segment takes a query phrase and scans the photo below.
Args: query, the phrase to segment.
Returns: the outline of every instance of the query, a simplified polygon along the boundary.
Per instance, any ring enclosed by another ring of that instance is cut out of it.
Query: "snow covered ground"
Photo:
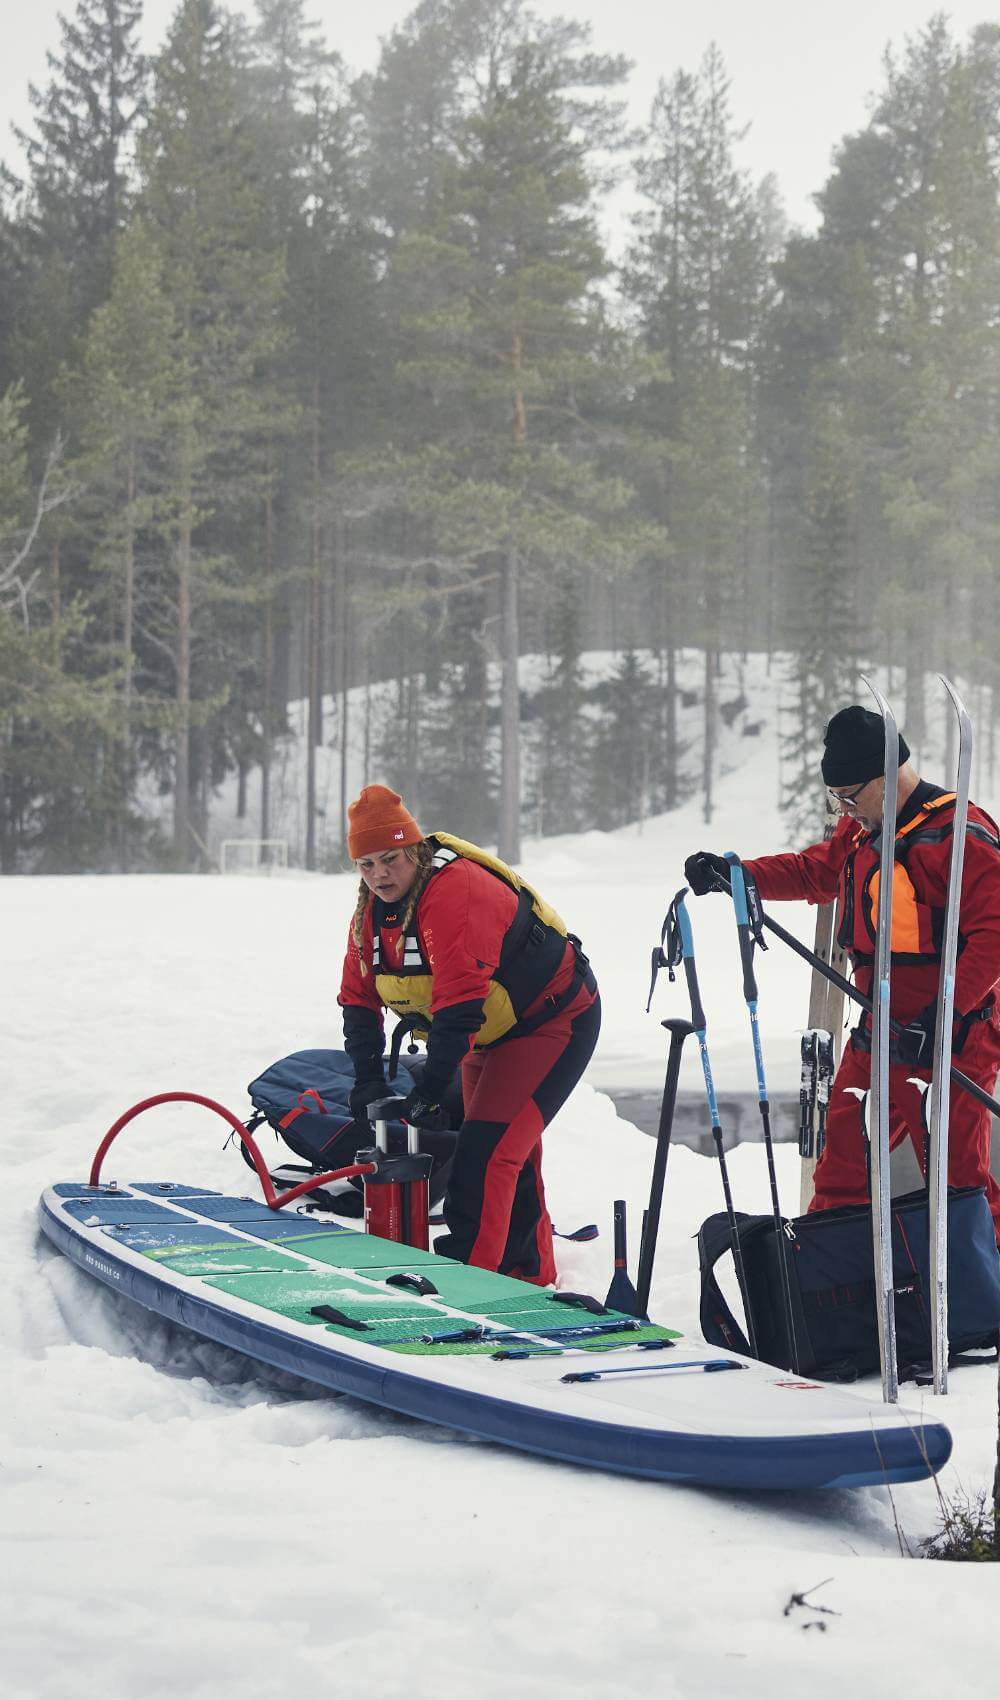
[[[267,878],[8,879],[0,882],[5,1112],[2,1342],[6,1363],[2,1450],[6,1547],[4,1694],[7,1700],[62,1700],[84,1687],[108,1700],[274,1700],[297,1691],[352,1700],[644,1700],[677,1696],[880,1695],[899,1681],[913,1694],[979,1695],[995,1681],[996,1571],[901,1560],[894,1519],[912,1545],[933,1530],[938,1510],[934,1484],[821,1495],[731,1495],[614,1478],[531,1459],[326,1395],[188,1336],[92,1283],[37,1236],[34,1204],[45,1183],[84,1175],[97,1139],[124,1106],[155,1091],[188,1087],[243,1108],[245,1083],[279,1054],[338,1041],[337,980],[355,881],[294,874]],[[605,1028],[594,1066],[546,1137],[546,1181],[557,1226],[599,1221],[599,1241],[559,1247],[562,1280],[601,1294],[609,1282],[611,1198],[624,1195],[637,1225],[648,1186],[653,1143],[618,1117],[601,1084],[661,1082],[664,1052],[658,1018],[685,1011],[683,989],[661,980],[653,1015],[644,1015],[650,950],[692,847],[766,851],[780,843],[759,756],[726,779],[710,833],[694,805],[636,830],[530,844],[524,867],[585,939],[604,991]],[[207,1113],[162,1108],[125,1133],[109,1172],[123,1179],[174,1178],[245,1191],[249,1174]],[[718,1176],[710,1160],[679,1147],[672,1151],[652,1309],[657,1318],[697,1334],[696,1227],[721,1204]],[[730,910],[721,899],[703,899],[692,910],[719,1089],[747,1089],[752,1076]],[[956,1372],[946,1401],[905,1387],[904,1402],[945,1417],[957,1441],[942,1490],[983,1490],[992,1478],[997,1378],[989,1369]],[[805,971],[777,945],[760,962],[762,1036],[773,1081],[790,1088],[805,1005]],[[762,1150],[743,1145],[731,1157],[739,1206],[768,1207]],[[788,1207],[797,1198],[796,1154],[786,1145],[776,1155]],[[821,1583],[811,1600],[837,1615],[785,1604]],[[781,917],[809,933],[810,917],[787,908]]]

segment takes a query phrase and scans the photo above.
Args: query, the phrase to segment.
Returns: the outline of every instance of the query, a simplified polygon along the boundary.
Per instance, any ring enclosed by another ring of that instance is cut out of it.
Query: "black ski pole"
[[[695,1030],[689,1021],[669,1018],[660,1024],[671,1034],[664,1089],[662,1097],[645,1231],[643,1237],[637,1281],[635,1315],[643,1317],[647,1316],[653,1264],[657,1240],[661,1205],[676,1098],[682,1050],[685,1040]]]
[[[867,1014],[872,1014],[872,1002],[850,981],[812,951],[764,910],[758,907],[758,915],[761,925],[777,937],[805,962],[815,969]],[[990,1111],[994,1117],[1000,1119],[1000,1101],[993,1097],[954,1064],[950,1068],[950,1077],[956,1084]],[[904,1025],[890,1018],[889,1030],[895,1037],[904,1031]],[[717,889],[721,891],[731,890],[720,876]],[[745,875],[749,886],[750,877]]]
[[[789,1367],[799,1372],[799,1356],[788,1264],[788,1247],[778,1192],[768,1098],[758,1020],[758,992],[753,965],[754,940],[751,935],[746,888],[742,866],[734,853],[726,853],[731,865],[731,884],[743,970],[743,988],[750,1021],[764,1143],[766,1155],[783,1303],[792,1362]]]
[[[721,1123],[707,1045],[707,1023],[701,1000],[694,954],[693,933],[685,902],[686,887],[676,895],[664,928],[664,938],[668,940],[665,964],[672,975],[678,961],[682,959],[691,1003],[691,1018],[698,1039],[712,1134],[720,1170],[730,1234],[730,1240],[736,1276],[743,1302],[751,1355],[758,1356],[756,1332],[737,1221],[734,1207],[722,1134]],[[676,934],[670,938],[671,917],[676,917]]]

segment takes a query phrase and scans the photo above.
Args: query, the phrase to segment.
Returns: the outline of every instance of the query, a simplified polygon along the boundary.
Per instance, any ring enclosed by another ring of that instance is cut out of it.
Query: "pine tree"
[[[375,74],[360,81],[359,90],[367,133],[366,166],[369,202],[390,248],[409,232],[426,228],[440,212],[446,177],[457,156],[472,94],[470,83],[481,64],[492,13],[496,14],[498,34],[502,34],[501,8],[482,3],[458,5],[454,0],[423,0],[385,40]]]
[[[646,665],[634,650],[623,653],[609,677],[592,688],[591,697],[601,713],[591,741],[590,818],[600,830],[614,830],[637,818],[641,820],[647,812],[650,787],[650,755],[657,713],[656,686]]]
[[[995,521],[997,360],[994,313],[998,292],[998,176],[987,117],[992,71],[979,46],[964,54],[955,47],[940,16],[886,64],[886,86],[869,127],[845,141],[819,201],[823,221],[818,236],[793,242],[778,275],[783,295],[769,327],[767,430],[783,542],[784,601],[789,608],[809,609],[814,602],[816,551],[838,561],[844,604],[857,620],[850,660],[862,658],[861,634],[884,633],[865,659],[905,664],[907,736],[918,753],[925,736],[924,681],[928,665],[961,668],[983,649],[975,636],[995,588],[990,538]],[[802,734],[819,742],[822,708],[816,644],[804,640],[800,621],[792,637],[816,719]],[[829,528],[824,544],[817,533],[825,512]]]
[[[60,14],[61,53],[47,55],[51,77],[46,88],[30,87],[34,130],[16,133],[25,151],[28,169],[22,238],[31,275],[38,288],[20,330],[25,353],[33,351],[39,370],[21,367],[31,387],[36,411],[44,405],[43,380],[54,381],[58,360],[67,358],[91,311],[104,299],[110,286],[114,240],[125,222],[130,202],[132,157],[143,106],[146,68],[137,43],[142,0],[78,0],[72,19]]]
[[[21,387],[11,387],[0,400],[0,873],[62,871],[98,865],[110,822],[128,806],[116,785],[114,765],[107,773],[96,757],[114,741],[113,657],[103,656],[81,605],[54,606],[43,572],[45,536],[50,514],[77,499],[78,489],[62,468],[58,441],[49,452],[40,479],[31,477],[26,397]]]
[[[407,387],[407,448],[396,459],[411,510],[430,524],[438,550],[452,570],[478,573],[495,591],[489,627],[501,681],[500,846],[507,860],[517,860],[520,842],[519,714],[520,599],[522,578],[536,568],[601,559],[607,571],[635,558],[651,541],[628,510],[632,492],[601,469],[585,418],[620,375],[595,361],[604,323],[591,289],[606,268],[591,214],[587,148],[597,135],[607,139],[606,90],[621,79],[622,64],[581,53],[586,34],[574,25],[539,26],[516,6],[456,0],[450,14],[462,29],[481,32],[474,84],[477,96],[459,137],[459,156],[444,173],[439,211],[424,230],[409,232],[396,247],[392,277],[410,350],[396,370]],[[598,91],[585,107],[568,92],[581,84]]]
[[[89,549],[90,606],[121,651],[120,718],[118,736],[123,793],[130,793],[135,780],[134,720],[137,679],[159,675],[159,655],[150,655],[149,625],[157,622],[160,572],[154,564],[149,589],[142,569],[156,563],[169,511],[165,487],[165,465],[177,396],[173,311],[164,289],[161,257],[147,224],[136,218],[118,242],[110,297],[92,316],[78,369],[66,375],[60,389],[78,446],[77,472],[87,487],[78,522]],[[116,846],[119,865],[127,866],[130,852],[126,836]]]
[[[636,414],[644,495],[654,514],[668,529],[674,556],[657,564],[656,599],[665,626],[668,583],[673,615],[705,650],[702,780],[706,821],[712,815],[716,740],[716,680],[725,634],[736,626],[736,593],[746,591],[749,512],[760,485],[754,427],[756,360],[769,289],[767,241],[761,197],[735,163],[736,133],[729,109],[729,85],[720,53],[713,45],[695,77],[683,70],[658,90],[637,182],[649,208],[639,216],[626,274],[627,292],[639,310],[645,346],[666,359],[670,382],[651,390]],[[666,785],[676,793],[676,721],[670,719],[664,761]]]
[[[533,784],[528,793],[529,806],[533,805],[536,830],[540,835],[575,831],[591,823],[587,805],[587,779],[590,766],[588,744],[589,723],[585,715],[586,689],[581,660],[581,613],[578,582],[573,574],[562,574],[554,588],[547,634],[548,660],[543,682],[529,699],[529,727],[533,749]]]
[[[156,68],[153,102],[141,154],[144,181],[140,206],[155,235],[176,330],[174,346],[176,399],[166,457],[170,575],[164,586],[164,619],[159,638],[171,655],[176,722],[174,766],[174,855],[188,863],[195,843],[205,838],[192,821],[193,803],[203,817],[215,772],[215,741],[210,722],[231,694],[229,666],[249,639],[245,616],[259,593],[254,544],[259,555],[261,491],[267,476],[266,449],[281,402],[274,367],[285,336],[280,316],[284,284],[284,255],[271,236],[257,140],[246,113],[243,43],[211,0],[183,0]]]

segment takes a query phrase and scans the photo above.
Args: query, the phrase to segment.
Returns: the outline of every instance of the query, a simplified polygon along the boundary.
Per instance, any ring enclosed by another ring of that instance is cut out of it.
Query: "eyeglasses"
[[[849,810],[853,809],[859,796],[873,781],[867,780],[848,793],[842,793],[827,787],[827,796],[832,807],[842,810]]]

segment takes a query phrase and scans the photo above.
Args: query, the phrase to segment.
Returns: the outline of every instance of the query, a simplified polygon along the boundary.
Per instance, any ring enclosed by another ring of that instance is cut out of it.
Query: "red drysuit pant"
[[[833,1085],[828,1116],[826,1147],[815,1169],[815,1193],[810,1211],[869,1201],[865,1141],[861,1130],[860,1101],[844,1088],[870,1086],[871,1054],[851,1042],[846,1048]],[[953,1082],[950,1097],[949,1157],[948,1178],[950,1186],[984,1186],[1000,1242],[1000,1189],[990,1172],[991,1114]],[[909,1083],[911,1077],[930,1079],[929,1072],[901,1062],[890,1064],[890,1148],[896,1148],[906,1136],[913,1142],[922,1173],[924,1169],[924,1135],[921,1089]],[[956,1062],[962,1071],[992,1094],[1000,1065],[1000,1021],[995,1010],[990,1020],[974,1024]]]
[[[553,1282],[556,1275],[550,1219],[546,1208],[541,1171],[541,1134],[579,1080],[593,1052],[600,1029],[600,1002],[595,982],[589,974],[569,1006],[534,1031],[483,1051],[471,1051],[462,1063],[464,1114],[443,1208],[449,1233],[436,1241],[436,1249],[472,1265],[517,1276],[541,1285]]]

